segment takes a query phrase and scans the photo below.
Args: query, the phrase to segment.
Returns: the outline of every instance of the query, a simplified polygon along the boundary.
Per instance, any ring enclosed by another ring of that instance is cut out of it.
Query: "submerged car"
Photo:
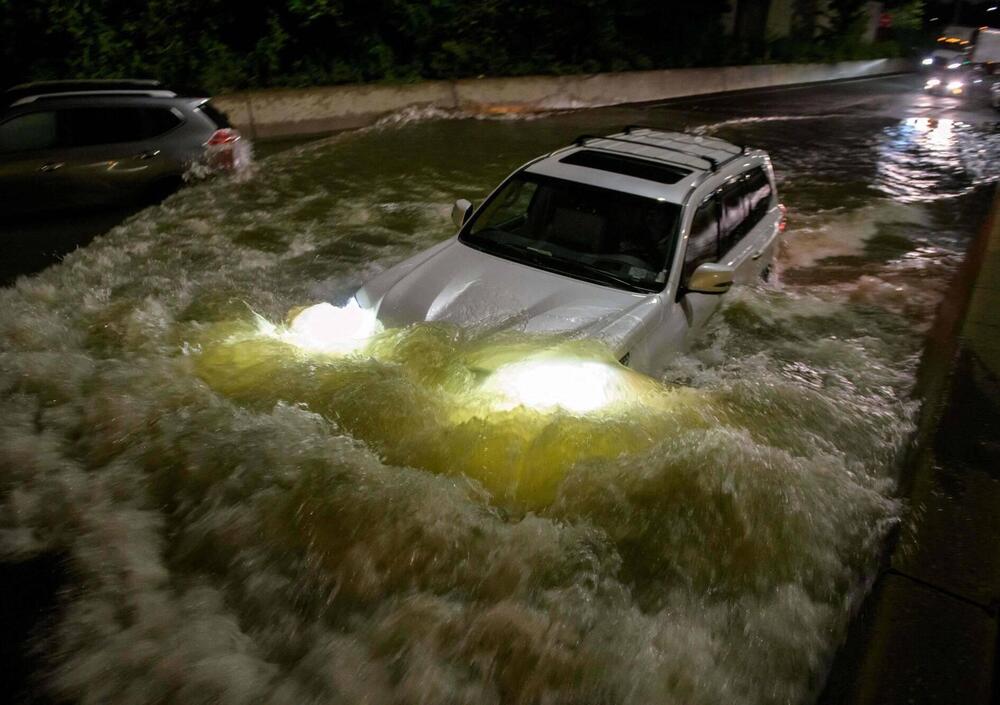
[[[6,213],[23,213],[60,208],[115,204],[149,196],[163,195],[179,185],[185,172],[195,163],[222,170],[237,168],[244,156],[239,134],[205,96],[169,89],[152,80],[39,82],[17,86],[0,95],[0,208]]]
[[[968,90],[968,79],[967,74],[955,71],[949,74],[939,74],[930,76],[924,83],[924,91],[930,95],[950,96],[954,97],[961,96]]]
[[[560,334],[603,341],[625,365],[654,376],[664,368],[670,352],[686,348],[734,283],[752,283],[769,275],[779,233],[784,229],[784,207],[778,203],[769,155],[715,138],[642,127],[631,127],[606,137],[582,136],[573,145],[535,159],[513,172],[476,210],[463,198],[456,202],[451,215],[459,229],[457,235],[400,263],[366,282],[355,295],[357,305],[374,313],[383,326],[403,326],[422,321],[443,321],[465,326],[516,329],[531,333]]]

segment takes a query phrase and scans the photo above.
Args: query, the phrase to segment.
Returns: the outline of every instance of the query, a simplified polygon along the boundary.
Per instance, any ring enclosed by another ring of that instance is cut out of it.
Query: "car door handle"
[[[63,167],[65,163],[59,162],[48,162],[39,167],[38,171],[45,173],[53,172]]]
[[[160,150],[145,150],[140,152],[135,155],[135,159],[142,160],[148,160],[154,158],[160,154]]]
[[[756,251],[751,254],[751,259],[753,260],[757,260],[761,257],[762,257],[765,252],[767,248],[763,248],[761,249]]]

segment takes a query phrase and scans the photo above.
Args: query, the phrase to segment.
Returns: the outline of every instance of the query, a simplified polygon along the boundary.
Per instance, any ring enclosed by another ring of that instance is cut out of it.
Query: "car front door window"
[[[701,204],[693,217],[686,250],[681,282],[686,282],[694,270],[701,264],[708,262],[717,262],[719,254],[719,232],[717,214],[717,204],[715,196],[711,196]]]
[[[56,114],[52,111],[46,111],[20,115],[0,124],[0,153],[6,153],[43,150],[56,146],[58,133],[57,129]]]

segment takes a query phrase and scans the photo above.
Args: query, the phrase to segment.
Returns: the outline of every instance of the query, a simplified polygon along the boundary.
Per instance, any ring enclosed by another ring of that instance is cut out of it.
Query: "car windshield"
[[[675,246],[679,205],[563,180],[523,172],[511,178],[478,212],[460,236],[462,242],[483,251],[576,278],[633,291],[662,291],[667,277],[667,265]]]

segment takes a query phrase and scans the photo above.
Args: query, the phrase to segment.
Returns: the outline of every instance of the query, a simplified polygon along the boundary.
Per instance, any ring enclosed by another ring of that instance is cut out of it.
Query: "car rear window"
[[[6,152],[55,148],[69,148],[140,141],[163,135],[182,123],[183,119],[170,108],[132,107],[80,107],[29,113],[9,120],[0,125],[0,151]]]
[[[59,110],[60,131],[65,136],[60,140],[65,146],[76,147],[123,142],[137,141],[144,138],[142,112],[140,108],[118,107],[89,107],[85,108],[70,108]]]
[[[208,102],[206,102],[196,108],[204,114],[215,124],[218,129],[227,128],[232,127],[226,115]]]
[[[61,146],[78,147],[140,141],[159,136],[178,126],[183,120],[169,108],[131,107],[86,107],[84,108],[66,108],[58,111]]]
[[[144,111],[145,127],[146,137],[155,137],[163,134],[171,130],[181,124],[182,119],[169,108],[146,108]]]
[[[673,184],[692,172],[682,168],[642,159],[638,159],[594,150],[580,150],[560,159],[560,163],[584,167],[633,177],[664,184]]]

